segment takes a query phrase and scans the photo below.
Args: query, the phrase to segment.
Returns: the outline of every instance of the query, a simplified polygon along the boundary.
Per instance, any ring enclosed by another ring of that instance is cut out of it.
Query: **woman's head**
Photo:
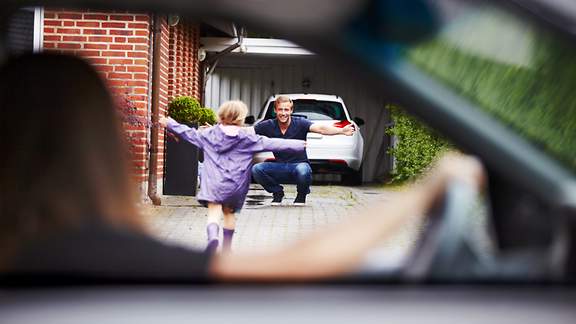
[[[246,117],[248,112],[248,108],[243,102],[238,100],[224,102],[221,106],[220,106],[217,113],[220,122],[225,125],[233,125],[242,126]]]
[[[107,222],[119,224],[135,222],[133,192],[129,179],[125,147],[118,117],[111,96],[97,73],[85,62],[77,58],[52,54],[22,56],[7,62],[0,70],[0,139],[3,150],[3,157],[0,161],[0,223],[1,235],[41,234],[45,230],[81,223],[89,218],[102,218]]]

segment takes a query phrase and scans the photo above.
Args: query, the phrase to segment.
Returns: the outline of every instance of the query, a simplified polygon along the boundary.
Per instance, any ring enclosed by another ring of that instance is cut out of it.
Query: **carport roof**
[[[303,56],[315,55],[315,54],[289,41],[278,39],[254,38],[244,38],[241,47],[235,49],[232,53],[256,54],[273,55],[284,55],[291,56],[298,55]],[[200,42],[203,48],[208,52],[219,52],[232,45],[237,43],[237,38],[209,37],[203,37]]]

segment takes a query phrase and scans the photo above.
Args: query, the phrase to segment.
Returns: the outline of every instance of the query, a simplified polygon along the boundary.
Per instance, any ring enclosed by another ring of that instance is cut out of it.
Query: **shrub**
[[[390,110],[393,122],[393,126],[386,130],[387,135],[396,136],[396,145],[387,151],[395,158],[395,165],[392,174],[392,182],[398,183],[413,179],[427,169],[432,162],[434,162],[440,153],[451,147],[449,143],[419,121],[403,112],[401,108],[397,106],[390,105],[386,108]]]
[[[212,125],[216,123],[216,114],[209,108],[202,108],[197,99],[187,96],[175,97],[169,104],[168,109],[168,115],[179,123],[203,125],[207,123]]]
[[[174,98],[169,104],[168,107],[168,115],[178,122],[186,124],[192,124],[197,123],[200,113],[201,106],[197,99],[187,96],[182,96]]]
[[[212,125],[216,124],[217,120],[216,115],[212,109],[204,107],[205,108],[200,108],[197,121],[199,126],[200,125],[208,124]]]

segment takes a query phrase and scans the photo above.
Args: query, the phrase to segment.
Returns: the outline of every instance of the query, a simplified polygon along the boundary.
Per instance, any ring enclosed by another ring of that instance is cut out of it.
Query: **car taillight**
[[[351,124],[348,120],[344,120],[336,122],[333,125],[334,127],[343,128],[348,125]]]
[[[336,122],[332,125],[335,127],[340,128],[344,128],[346,126],[351,124],[351,122],[347,120],[344,120]],[[353,127],[355,130],[354,124]]]
[[[348,165],[346,161],[345,160],[335,159],[330,159],[328,162],[331,164],[335,164],[347,166]]]
[[[264,161],[267,162],[274,162],[275,160],[275,158],[268,158]]]

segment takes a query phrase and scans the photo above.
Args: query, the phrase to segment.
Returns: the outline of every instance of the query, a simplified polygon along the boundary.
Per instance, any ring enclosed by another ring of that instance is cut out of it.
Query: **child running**
[[[240,211],[244,203],[249,188],[253,155],[258,152],[267,151],[283,152],[288,151],[296,152],[305,150],[305,141],[286,139],[274,139],[254,134],[253,129],[242,128],[248,109],[242,101],[227,101],[220,106],[217,113],[220,122],[216,125],[200,131],[181,124],[170,118],[162,117],[159,121],[161,125],[185,140],[195,145],[204,151],[204,163],[199,192],[197,196],[199,202],[204,206],[208,207],[207,232],[208,242],[206,251],[212,253],[217,250],[219,243],[219,222],[222,212],[224,216],[223,233],[223,251],[229,253],[235,229],[235,213]]]

